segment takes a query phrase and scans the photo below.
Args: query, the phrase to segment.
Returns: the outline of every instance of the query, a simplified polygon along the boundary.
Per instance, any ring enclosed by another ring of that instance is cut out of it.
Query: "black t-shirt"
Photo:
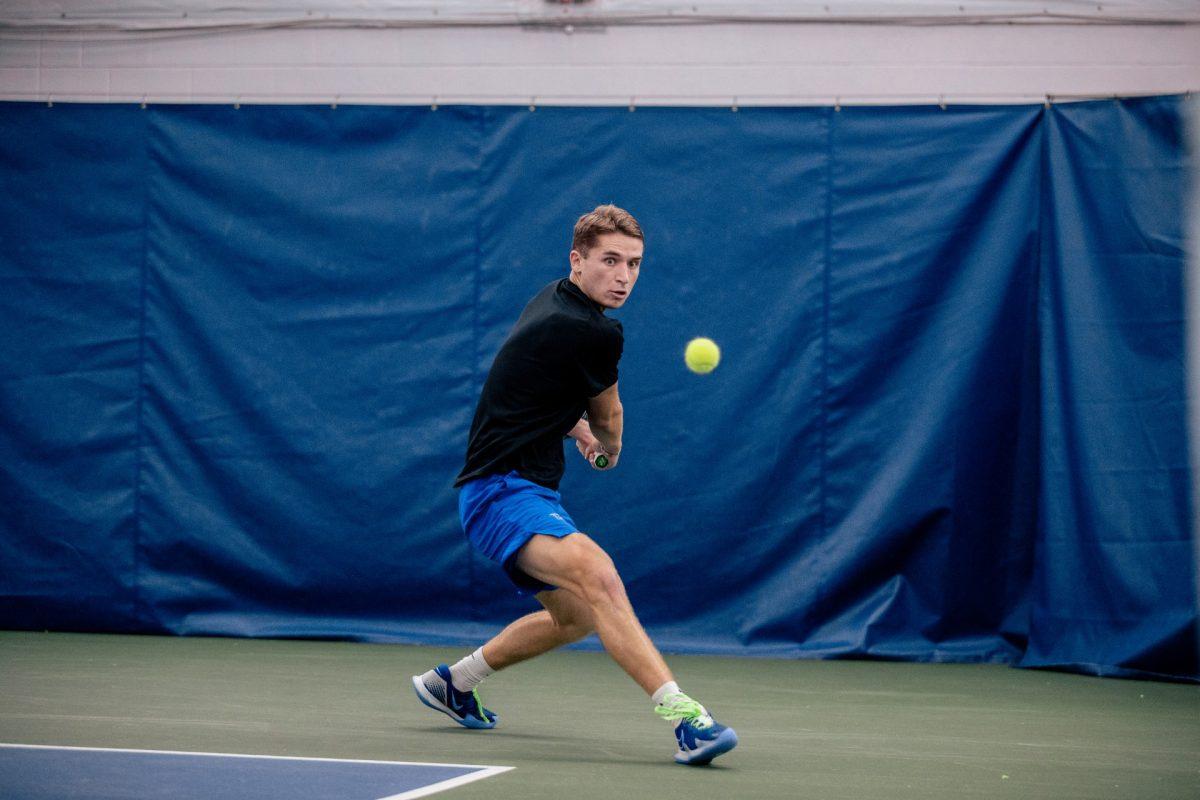
[[[623,344],[622,324],[603,315],[602,308],[566,277],[545,287],[529,302],[495,358],[483,388],[471,427],[465,465],[454,485],[459,486],[477,478],[516,470],[525,479],[556,490],[564,471],[563,439],[586,411],[586,402],[616,383]]]

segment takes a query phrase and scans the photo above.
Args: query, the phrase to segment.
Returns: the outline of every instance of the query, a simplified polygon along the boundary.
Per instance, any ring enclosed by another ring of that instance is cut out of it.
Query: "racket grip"
[[[606,469],[609,463],[609,459],[605,455],[601,454],[596,457],[594,461],[594,465],[599,469]]]

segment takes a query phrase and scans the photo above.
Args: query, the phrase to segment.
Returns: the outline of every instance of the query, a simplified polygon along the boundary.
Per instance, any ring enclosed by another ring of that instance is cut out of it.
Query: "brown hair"
[[[581,216],[574,227],[572,249],[579,251],[581,255],[585,256],[601,235],[609,233],[621,233],[644,241],[642,229],[634,217],[628,212],[612,204],[599,205],[592,211]]]

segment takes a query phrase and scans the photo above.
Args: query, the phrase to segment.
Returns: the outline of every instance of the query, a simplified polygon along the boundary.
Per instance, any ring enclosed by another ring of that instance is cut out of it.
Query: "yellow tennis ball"
[[[686,347],[684,357],[685,363],[690,370],[699,374],[705,374],[714,370],[720,362],[720,350],[717,344],[711,339],[704,337],[698,337],[691,340]]]

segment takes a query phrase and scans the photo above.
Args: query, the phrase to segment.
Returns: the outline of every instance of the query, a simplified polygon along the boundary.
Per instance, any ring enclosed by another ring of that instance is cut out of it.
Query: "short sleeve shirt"
[[[529,302],[495,358],[484,385],[471,426],[465,465],[455,483],[455,487],[488,475],[516,471],[524,478],[557,491],[564,469],[563,439],[585,412],[588,401],[618,381],[618,364],[623,348],[622,324],[603,315],[602,308],[566,277],[545,287]]]

